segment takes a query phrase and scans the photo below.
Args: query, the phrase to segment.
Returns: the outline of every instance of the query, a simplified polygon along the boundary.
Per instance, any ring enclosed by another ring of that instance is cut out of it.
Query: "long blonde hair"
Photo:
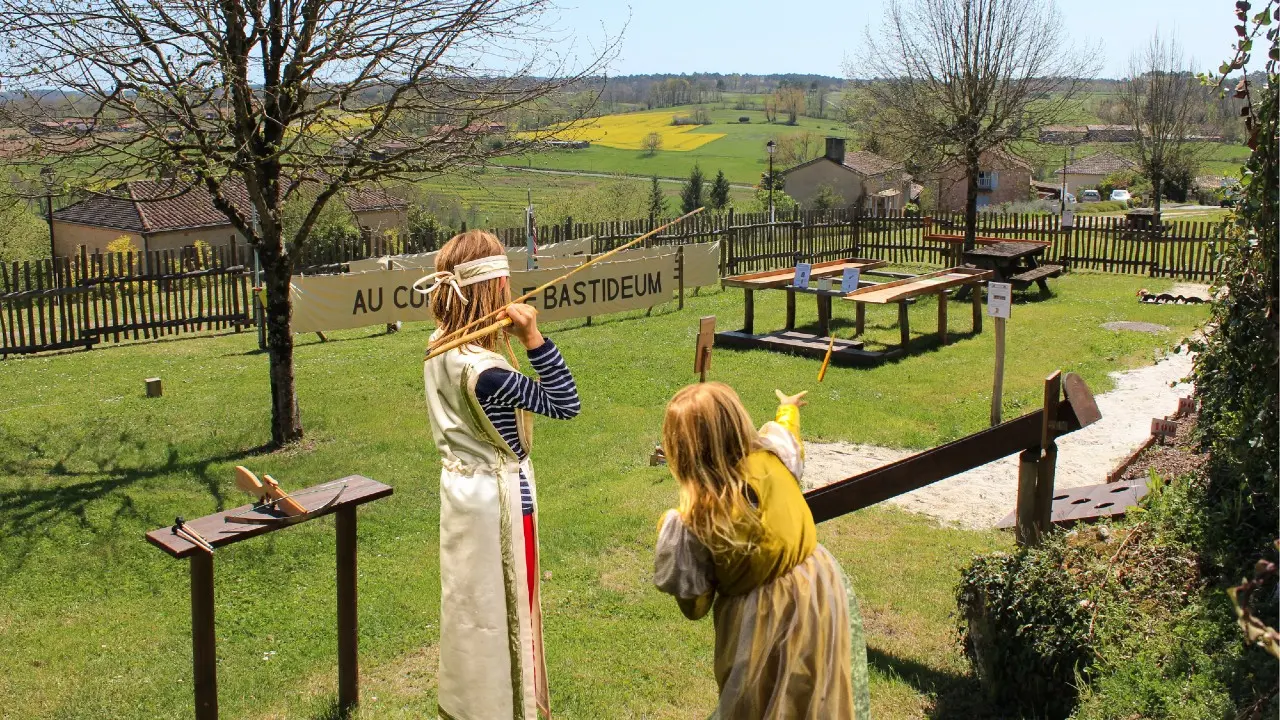
[[[758,445],[757,434],[747,413],[735,391],[726,384],[711,382],[687,386],[675,394],[667,407],[662,429],[662,443],[669,470],[680,485],[680,514],[692,532],[713,552],[747,551],[760,526],[759,514],[748,498],[747,457]]]
[[[462,294],[468,299],[467,303],[461,302],[451,288],[442,286],[430,295],[429,309],[441,333],[437,338],[441,338],[472,322],[493,312],[511,301],[509,285],[501,277],[461,287]],[[480,230],[470,230],[453,237],[444,245],[436,256],[435,265],[437,272],[452,271],[457,265],[485,257],[505,254],[505,248],[493,234]],[[500,333],[493,333],[477,340],[476,344],[491,351],[497,350]]]

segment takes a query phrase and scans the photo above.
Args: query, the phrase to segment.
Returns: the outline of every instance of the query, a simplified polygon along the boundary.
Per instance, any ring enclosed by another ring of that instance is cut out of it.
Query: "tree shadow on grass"
[[[881,650],[868,647],[867,652],[869,665],[889,675],[900,679],[934,700],[933,705],[926,713],[927,717],[937,720],[994,720],[998,718],[1017,717],[996,711],[987,702],[976,678],[970,675],[959,675],[928,666],[911,659],[901,658]]]
[[[77,439],[51,430],[33,437],[18,438],[6,432],[0,436],[0,445],[18,449],[0,462],[0,475],[28,479],[20,488],[0,490],[0,538],[4,538],[5,552],[0,577],[20,571],[38,538],[49,535],[52,527],[71,521],[81,530],[102,537],[117,537],[139,523],[157,525],[170,521],[139,509],[131,496],[122,491],[140,483],[168,476],[191,477],[213,499],[218,511],[227,508],[219,477],[212,473],[214,467],[269,451],[266,446],[183,460],[178,447],[168,444],[162,461],[132,463],[121,455],[146,449],[147,441],[106,427],[94,427]],[[101,515],[90,518],[91,507],[112,496],[119,505],[104,523]]]

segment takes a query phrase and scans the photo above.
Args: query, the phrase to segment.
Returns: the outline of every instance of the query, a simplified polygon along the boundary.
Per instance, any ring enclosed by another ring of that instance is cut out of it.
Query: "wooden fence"
[[[233,328],[237,330],[253,324],[250,296],[251,271],[242,258],[245,249],[232,246],[199,250],[98,254],[18,262],[0,268],[0,356],[72,348],[92,348],[96,343],[155,338],[189,332]]]
[[[213,249],[106,255],[99,254],[16,263],[0,268],[0,356],[76,347],[210,329],[241,328],[254,322],[250,297],[253,260],[246,247],[226,246]],[[783,213],[770,222],[766,213],[730,213],[703,213],[649,241],[654,246],[721,241],[721,273],[727,275],[786,267],[798,261],[818,262],[846,257],[878,258],[897,264],[942,267],[950,263],[955,244],[929,238],[925,219],[900,215],[870,216],[841,211]],[[1073,229],[1062,229],[1058,216],[979,214],[978,232],[983,235],[1050,242],[1044,259],[1067,267],[1208,282],[1220,269],[1214,243],[1222,237],[1222,223],[1168,221],[1157,231],[1130,228],[1125,218],[1080,216]],[[351,261],[389,254],[428,252],[439,248],[455,231],[438,228],[401,238],[365,236],[317,244],[297,254],[297,273],[342,272]],[[566,222],[538,227],[540,245],[594,235],[591,253],[603,253],[665,222],[661,218],[646,218],[593,223]],[[932,232],[961,233],[964,219],[957,214],[931,218]],[[525,228],[506,228],[493,231],[507,246],[524,246]]]

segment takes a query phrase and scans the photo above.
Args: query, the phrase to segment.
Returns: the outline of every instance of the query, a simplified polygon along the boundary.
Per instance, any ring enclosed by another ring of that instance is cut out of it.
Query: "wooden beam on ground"
[[[1027,449],[1038,447],[1044,423],[1044,410],[1042,409],[1010,421],[881,467],[870,470],[804,494],[816,522],[823,522],[869,506]],[[1062,401],[1057,404],[1053,419],[1056,434],[1060,436],[1080,429],[1082,425],[1070,401]]]

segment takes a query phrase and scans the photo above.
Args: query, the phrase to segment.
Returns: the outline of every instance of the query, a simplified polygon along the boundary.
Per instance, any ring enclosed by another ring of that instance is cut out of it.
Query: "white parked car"
[[[1067,193],[1065,197],[1065,204],[1070,205],[1078,203],[1076,197],[1073,193]]]
[[[1120,201],[1127,202],[1132,199],[1131,193],[1127,190],[1123,189],[1113,189],[1110,196],[1110,201]]]

